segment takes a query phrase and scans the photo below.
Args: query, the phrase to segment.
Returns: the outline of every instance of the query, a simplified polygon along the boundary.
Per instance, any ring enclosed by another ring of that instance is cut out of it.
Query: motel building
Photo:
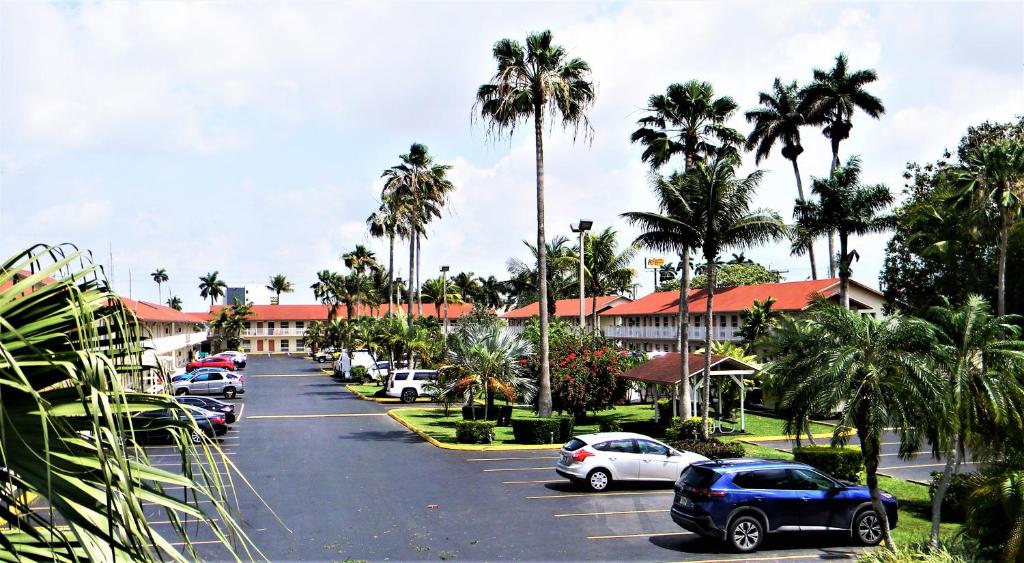
[[[134,314],[142,330],[144,352],[143,361],[145,365],[155,366],[159,365],[165,373],[175,373],[184,370],[185,366],[208,338],[205,319],[200,315],[182,312],[166,306],[121,297],[126,309]],[[145,380],[146,389],[160,383],[155,371],[151,369]]]
[[[330,307],[322,304],[301,305],[296,303],[286,305],[251,305],[252,312],[241,335],[243,351],[247,353],[282,354],[305,353],[304,333],[313,321],[327,322]],[[448,304],[448,318],[451,326],[459,318],[469,313],[472,309],[472,304]],[[379,317],[387,315],[388,307],[386,304],[379,307],[362,306],[360,310],[361,316],[372,316]],[[433,303],[423,303],[423,316],[444,318],[444,305],[440,307],[440,317]],[[337,308],[335,318],[347,318],[346,308],[342,305]],[[208,313],[211,318],[215,317],[223,306],[215,304]],[[396,306],[396,311],[405,316],[405,306],[400,309]],[[413,314],[417,317],[417,306],[413,305]]]
[[[653,293],[631,302],[618,305],[599,312],[602,328],[606,337],[618,341],[626,349],[647,352],[679,352],[677,343],[679,302],[679,291]],[[755,301],[762,301],[770,297],[775,299],[773,310],[791,314],[798,314],[806,309],[816,297],[820,297],[839,302],[839,279],[833,279],[750,285],[716,289],[713,300],[712,339],[722,341],[738,341],[742,320],[742,312],[750,308]],[[688,301],[690,315],[687,328],[688,354],[703,348],[709,322],[705,321],[706,293],[704,289],[690,290]],[[882,315],[884,296],[878,291],[851,279],[849,291],[851,308],[874,317]]]
[[[523,307],[509,311],[500,315],[501,318],[506,320],[510,329],[517,333],[522,331],[531,318],[539,316],[539,307],[537,301]],[[579,298],[557,300],[555,306],[555,316],[560,319],[578,325],[579,320],[580,304]],[[612,319],[600,317],[601,313],[617,306],[632,302],[630,298],[617,295],[597,297],[596,304],[599,325],[602,329],[612,323]],[[593,328],[594,299],[588,296],[584,301],[584,312],[586,316],[586,325],[589,330]]]

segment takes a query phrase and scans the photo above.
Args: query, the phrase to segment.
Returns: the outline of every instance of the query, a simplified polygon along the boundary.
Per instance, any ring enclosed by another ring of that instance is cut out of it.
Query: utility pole
[[[442,290],[443,296],[443,348],[446,354],[447,348],[448,320],[447,280],[447,274],[449,270],[449,266],[443,264],[440,269],[442,273],[443,286]]]
[[[572,232],[579,234],[579,319],[581,334],[586,333],[586,322],[584,300],[585,302],[584,273],[584,239],[585,233],[591,229],[593,222],[586,220],[580,220],[577,226],[570,226]]]

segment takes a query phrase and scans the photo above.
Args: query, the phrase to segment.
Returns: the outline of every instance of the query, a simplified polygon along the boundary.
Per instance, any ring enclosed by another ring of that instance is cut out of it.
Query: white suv
[[[386,392],[387,396],[400,398],[405,403],[413,403],[417,397],[432,394],[423,388],[437,382],[437,370],[413,369],[394,370],[389,377]]]
[[[584,485],[595,491],[605,491],[613,481],[659,481],[675,483],[686,468],[693,462],[708,460],[704,456],[691,452],[680,451],[644,435],[620,432],[608,432],[576,436],[564,445],[555,467],[557,473],[579,485]]]

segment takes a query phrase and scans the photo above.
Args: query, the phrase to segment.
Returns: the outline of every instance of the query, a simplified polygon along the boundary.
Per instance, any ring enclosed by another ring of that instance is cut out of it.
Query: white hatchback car
[[[391,372],[388,380],[386,392],[387,396],[400,398],[403,403],[412,403],[420,396],[427,396],[432,393],[424,386],[435,384],[437,380],[437,370],[412,369],[403,369]]]
[[[560,476],[570,479],[575,484],[587,486],[593,491],[605,491],[613,481],[659,481],[675,483],[686,468],[693,462],[708,460],[703,456],[692,452],[680,451],[644,435],[624,432],[609,432],[576,436],[562,447],[555,469]]]

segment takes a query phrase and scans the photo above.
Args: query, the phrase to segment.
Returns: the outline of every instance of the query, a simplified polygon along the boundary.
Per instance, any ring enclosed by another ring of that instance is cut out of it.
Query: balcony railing
[[[604,327],[604,335],[609,338],[673,340],[678,337],[677,327],[628,326],[624,325]],[[737,340],[738,328],[730,327],[714,327],[712,337],[717,340]],[[690,326],[688,333],[689,340],[701,340],[706,337],[705,327],[696,327]]]
[[[256,328],[243,330],[242,335],[244,337],[271,336],[304,336],[306,328],[296,328],[292,327],[286,328],[265,328],[257,329]]]

